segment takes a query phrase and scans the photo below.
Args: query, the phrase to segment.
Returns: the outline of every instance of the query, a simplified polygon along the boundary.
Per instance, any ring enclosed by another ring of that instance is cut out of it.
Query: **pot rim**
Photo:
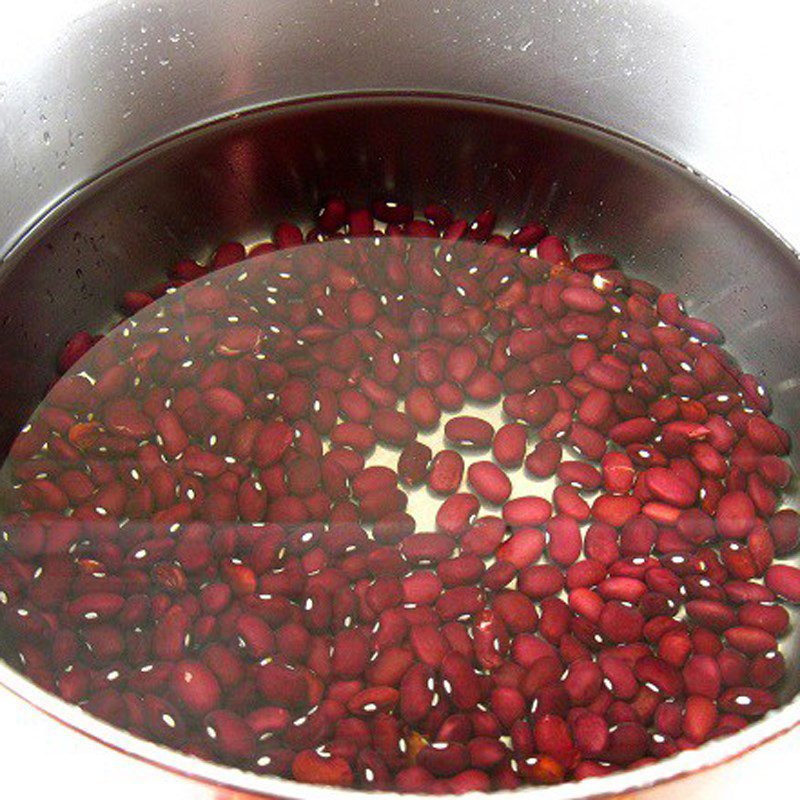
[[[41,212],[37,219],[18,235],[5,254],[0,255],[0,269],[27,249],[45,229],[87,191],[99,186],[107,179],[148,156],[153,151],[215,126],[268,111],[313,103],[361,100],[411,99],[450,102],[528,112],[588,129],[593,133],[639,149],[702,185],[732,206],[799,260],[800,254],[780,233],[737,197],[678,158],[636,138],[579,117],[554,110],[500,98],[408,89],[324,93],[295,97],[233,109],[180,128],[168,135],[152,142],[75,185]],[[213,763],[140,738],[105,722],[40,687],[0,659],[0,685],[47,716],[101,744],[144,762],[190,779],[241,792],[283,800],[330,800],[377,795],[394,800],[427,800],[429,794],[314,785]],[[551,786],[526,786],[487,793],[499,800],[512,800],[534,790],[540,800],[594,800],[628,794],[707,770],[737,758],[800,726],[800,694],[738,732],[638,768]]]
[[[188,136],[198,135],[217,126],[256,116],[263,112],[278,111],[308,104],[324,104],[344,101],[415,100],[425,102],[452,102],[469,106],[492,108],[513,112],[526,112],[589,130],[593,135],[641,150],[667,166],[677,170],[690,180],[702,185],[748,217],[800,261],[800,243],[796,246],[742,199],[703,172],[693,167],[677,154],[660,148],[618,129],[606,126],[589,119],[553,108],[516,101],[503,96],[479,95],[441,90],[427,90],[401,86],[391,89],[384,89],[323,92],[279,98],[274,101],[246,104],[217,113],[176,129],[139,147],[132,152],[104,165],[94,174],[75,183],[44,207],[32,221],[18,230],[0,256],[0,268],[25,251],[50,224],[71,207],[73,201],[80,202],[87,191],[97,188],[120,171],[130,167],[160,148],[169,146]]]

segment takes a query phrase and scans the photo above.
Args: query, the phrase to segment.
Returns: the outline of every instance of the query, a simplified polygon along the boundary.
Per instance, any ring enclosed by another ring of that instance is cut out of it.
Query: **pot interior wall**
[[[388,194],[420,203],[445,202],[466,215],[492,204],[507,227],[525,218],[543,220],[557,233],[567,235],[575,251],[602,250],[614,253],[631,272],[681,294],[690,312],[721,325],[733,354],[772,389],[776,420],[792,431],[800,429],[800,276],[796,256],[754,218],[691,172],[639,146],[590,127],[550,115],[489,102],[406,96],[320,99],[261,111],[201,127],[137,156],[93,182],[38,227],[8,260],[0,278],[0,440],[5,449],[54,378],[54,359],[63,341],[77,329],[103,330],[113,323],[115,305],[124,290],[162,281],[165,267],[182,256],[205,257],[220,241],[266,239],[278,219],[307,218],[326,195],[339,192],[355,203]],[[799,675],[787,684],[786,695],[795,694]],[[790,644],[785,651],[788,662],[796,654]]]

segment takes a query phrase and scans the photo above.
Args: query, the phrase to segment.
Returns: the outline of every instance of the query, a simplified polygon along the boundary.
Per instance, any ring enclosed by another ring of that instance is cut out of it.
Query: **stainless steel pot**
[[[389,190],[465,204],[477,198],[497,205],[506,223],[530,212],[580,234],[581,242],[627,255],[635,270],[690,297],[705,299],[695,310],[724,326],[738,355],[776,389],[777,419],[794,431],[800,427],[800,336],[797,325],[800,288],[797,259],[785,241],[684,162],[746,200],[795,243],[800,243],[800,222],[792,215],[791,190],[800,178],[800,158],[793,150],[789,104],[782,105],[780,58],[782,29],[766,28],[773,46],[747,57],[761,21],[727,21],[718,5],[607,3],[595,6],[464,2],[452,7],[398,0],[339,3],[231,2],[114,6],[85,1],[59,5],[45,21],[33,12],[3,31],[0,174],[7,189],[0,218],[0,251],[6,254],[0,279],[1,433],[9,436],[51,376],[46,366],[65,335],[84,323],[100,325],[121,288],[149,280],[166,260],[229,236],[251,237],[265,221],[309,209],[326,189],[370,193]],[[570,785],[525,791],[549,799],[628,794],[656,798],[683,791],[709,798],[725,784],[726,797],[750,794],[759,771],[798,744],[800,708],[795,701],[741,733],[644,769]],[[177,797],[333,797],[353,794],[249,775],[189,759],[110,728],[38,690],[2,664],[0,679],[13,692],[67,724],[143,761],[94,748],[113,776],[161,782]],[[345,92],[373,96],[298,104],[297,99]],[[786,686],[787,699],[798,689],[799,673]],[[773,100],[770,117],[751,112]],[[398,99],[398,90],[426,95]],[[768,135],[769,157],[760,159]]]

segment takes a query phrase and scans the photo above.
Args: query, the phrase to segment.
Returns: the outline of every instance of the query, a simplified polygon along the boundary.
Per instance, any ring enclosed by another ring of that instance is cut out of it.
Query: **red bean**
[[[66,609],[68,615],[81,623],[93,623],[106,621],[114,617],[122,608],[125,602],[123,597],[117,594],[102,592],[93,592],[84,594],[70,602]]]
[[[262,468],[271,466],[280,460],[288,448],[293,436],[293,430],[285,423],[277,421],[269,423],[262,429],[254,444],[254,454],[257,465]]]
[[[253,731],[241,717],[229,711],[219,710],[210,713],[202,722],[211,747],[226,761],[237,762],[246,761],[254,755],[256,747],[256,740]]]
[[[790,602],[795,604],[800,603],[800,569],[787,565],[773,565],[767,570],[765,578],[766,585],[776,594]]]
[[[79,331],[69,338],[63,347],[58,357],[58,369],[60,373],[65,373],[84,355],[89,351],[96,341],[96,337],[85,331]]]
[[[671,505],[682,507],[688,507],[694,504],[697,498],[697,488],[683,481],[674,471],[657,467],[644,472],[644,479],[648,488],[653,495]]]
[[[459,384],[465,384],[473,374],[478,365],[478,355],[474,349],[466,345],[460,345],[455,347],[449,352],[446,362],[446,371],[449,378]]]
[[[352,480],[352,489],[355,496],[361,499],[372,493],[390,490],[396,487],[397,481],[397,475],[394,471],[387,467],[381,466],[374,466],[361,470]]]
[[[463,447],[486,448],[491,444],[494,433],[493,427],[487,421],[474,417],[462,416],[453,418],[445,424],[445,436],[452,443]]]
[[[600,756],[606,749],[608,744],[609,730],[608,725],[604,718],[598,714],[588,712],[580,715],[573,724],[572,734],[576,746],[583,756],[592,758]]]
[[[409,635],[409,641],[415,654],[420,661],[430,666],[438,666],[447,651],[446,643],[437,628],[432,625],[422,625],[411,628]]]
[[[552,476],[556,471],[562,455],[562,448],[556,441],[539,441],[525,460],[525,469],[537,478],[544,478]]]
[[[452,450],[442,450],[433,458],[428,475],[428,484],[432,491],[441,494],[451,494],[457,490],[462,480],[464,469],[464,460],[460,454]]]
[[[447,498],[438,510],[436,517],[437,528],[443,532],[454,536],[465,532],[478,512],[481,505],[474,495],[466,493],[459,493]]]
[[[643,625],[643,620],[639,612],[635,609],[616,601],[610,601],[605,606],[600,616],[599,625],[602,632],[611,641],[616,643],[633,642],[639,639]]]
[[[442,589],[442,582],[436,574],[431,572],[417,572],[407,576],[403,580],[403,594],[405,602],[416,604],[429,604],[434,602],[438,597]]]
[[[573,486],[566,486],[562,485],[555,488],[553,495],[553,502],[556,510],[577,520],[584,522],[589,519],[591,512],[590,507]]]
[[[692,620],[706,627],[721,631],[728,629],[736,623],[736,613],[728,606],[721,602],[710,600],[699,599],[686,602],[686,609]]]
[[[574,706],[585,706],[589,704],[596,698],[602,687],[603,675],[601,669],[593,660],[578,660],[569,665],[564,682],[564,687]]]
[[[467,474],[468,482],[473,490],[486,501],[501,506],[510,496],[512,487],[510,481],[504,472],[490,461],[480,461],[470,465]]]
[[[511,527],[533,526],[543,524],[550,516],[553,509],[549,501],[539,497],[532,496],[516,498],[508,501],[503,505],[503,518]]]
[[[748,533],[755,521],[755,510],[751,499],[743,492],[730,492],[721,498],[717,507],[715,518],[718,531],[725,538],[741,539]]]
[[[583,462],[575,461],[565,461],[560,464],[557,470],[557,474],[560,480],[565,483],[581,489],[592,490],[597,489],[601,485],[602,479],[600,472],[590,465]]]
[[[693,656],[687,661],[683,671],[683,676],[687,691],[693,695],[698,695],[714,699],[719,695],[722,677],[719,664],[712,656],[699,654]]]
[[[632,667],[620,658],[603,653],[600,658],[599,662],[607,683],[613,695],[621,699],[631,699],[637,693],[639,686]]]
[[[522,528],[510,536],[496,551],[497,561],[509,563],[519,570],[537,561],[544,551],[546,542],[544,534],[536,528]]]
[[[568,763],[574,758],[574,745],[566,722],[555,714],[544,714],[537,719],[534,725],[534,739],[537,750],[550,756],[561,763]]]
[[[519,423],[509,423],[500,427],[495,434],[492,446],[494,458],[502,467],[511,468],[520,466],[524,458],[527,441],[527,434],[524,426]]]
[[[432,683],[430,669],[423,664],[415,664],[409,668],[402,679],[400,687],[400,713],[405,721],[412,725],[421,721],[429,713],[433,700],[433,691],[430,684]]]
[[[785,555],[791,552],[797,547],[800,536],[800,515],[793,509],[784,509],[776,513],[774,517],[770,520],[769,527],[775,546],[775,551],[778,556]]]
[[[439,401],[435,395],[428,387],[416,386],[411,388],[405,400],[405,412],[420,428],[427,429],[435,427],[439,421],[440,415]]]
[[[314,750],[303,750],[294,757],[291,768],[293,777],[297,780],[305,783],[347,787],[352,785],[354,779],[352,770],[346,759],[340,757],[323,755]]]
[[[262,659],[274,652],[275,646],[274,636],[268,625],[257,615],[244,613],[237,620],[235,630],[247,654],[256,659]]]
[[[174,666],[170,679],[170,685],[174,695],[188,712],[195,716],[203,716],[218,706],[221,696],[219,683],[211,670],[201,663],[192,661],[183,661]]]
[[[776,706],[775,699],[769,691],[753,687],[731,687],[723,692],[720,698],[719,707],[724,711],[739,714],[746,717],[759,717]]]
[[[716,704],[707,698],[698,696],[689,696],[686,701],[686,708],[683,723],[683,732],[692,742],[701,743],[708,739],[717,721],[718,715]]]
[[[778,683],[784,678],[786,670],[785,665],[785,660],[780,652],[775,650],[760,654],[753,659],[748,673],[748,677],[757,687],[766,688],[772,687]]]
[[[455,542],[450,533],[446,532],[438,533],[419,533],[408,536],[401,543],[401,552],[408,561],[419,563],[437,563],[450,556],[455,546]]]
[[[560,566],[567,566],[574,563],[580,555],[582,544],[582,539],[579,526],[574,518],[564,515],[558,515],[550,519],[547,524],[547,528],[550,539],[548,546],[548,552],[551,558]]]
[[[428,475],[432,452],[428,446],[416,441],[408,444],[402,452],[398,461],[398,476],[401,481],[408,486],[415,486],[424,482]]]
[[[741,624],[748,626],[760,628],[774,635],[784,634],[789,625],[789,614],[782,606],[764,603],[751,602],[741,605],[738,611],[738,619]]]
[[[522,571],[519,577],[519,585],[520,591],[529,596],[537,599],[557,594],[562,590],[564,583],[563,575],[558,568],[550,565],[534,565]]]
[[[351,447],[359,452],[365,453],[371,450],[375,445],[377,437],[373,431],[365,425],[352,422],[341,422],[334,426],[331,432],[331,441],[340,446],[347,447]]]
[[[642,504],[634,497],[624,495],[620,496],[604,494],[599,496],[592,505],[592,516],[599,521],[616,527],[624,525],[629,520],[639,513]]]
[[[735,626],[727,629],[725,635],[727,642],[732,646],[746,655],[752,656],[774,649],[777,645],[775,637],[760,628],[745,626]]]
[[[458,586],[447,590],[441,595],[436,604],[436,611],[443,620],[448,620],[460,618],[468,614],[475,614],[482,606],[482,592],[475,586]],[[460,626],[458,630],[464,632]]]
[[[480,683],[477,676],[469,662],[465,657],[455,652],[450,652],[443,659],[441,663],[441,672],[443,680],[447,682],[450,688],[445,687],[456,707],[463,710],[471,710],[476,706],[481,697]]]

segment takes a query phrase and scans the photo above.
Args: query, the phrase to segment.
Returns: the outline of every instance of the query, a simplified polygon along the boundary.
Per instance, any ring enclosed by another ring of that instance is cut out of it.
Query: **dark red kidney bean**
[[[561,461],[562,451],[561,445],[554,441],[539,441],[525,460],[525,469],[537,478],[544,478],[552,476],[556,472],[558,465]]]
[[[441,664],[441,671],[442,679],[449,685],[449,689],[445,685],[445,689],[456,707],[463,710],[471,710],[476,706],[481,697],[480,683],[477,675],[468,660],[463,656],[455,652],[451,652],[443,657]]]
[[[451,494],[457,490],[462,480],[464,469],[464,460],[458,452],[451,450],[443,450],[436,454],[432,461],[428,475],[428,484],[431,490],[439,494]]]
[[[499,562],[509,563],[516,569],[521,569],[539,560],[545,548],[546,539],[542,531],[535,528],[521,528],[512,534],[496,551],[496,556]]]
[[[766,573],[765,580],[767,587],[777,595],[792,603],[800,603],[800,569],[789,565],[774,565],[769,567]]]
[[[206,666],[199,662],[193,661],[182,661],[175,665],[170,676],[170,687],[175,698],[190,714],[201,717],[218,707],[221,697],[220,686],[213,672]]]
[[[768,690],[752,687],[741,686],[726,689],[722,694],[719,701],[719,708],[724,711],[741,715],[745,717],[758,717],[777,706],[773,696]]]
[[[564,567],[574,563],[580,556],[582,544],[582,539],[579,524],[574,518],[564,515],[557,515],[547,521],[547,530],[549,535],[548,552],[551,558],[559,565]]]
[[[404,413],[390,409],[376,409],[371,418],[372,427],[379,440],[400,447],[407,445],[416,435],[416,428],[412,420]]]
[[[491,443],[494,435],[494,430],[490,423],[477,417],[462,416],[453,418],[446,423],[444,431],[447,439],[452,443],[459,446],[476,448],[480,449],[488,447]]]
[[[207,715],[203,721],[204,730],[210,746],[216,752],[226,761],[233,762],[245,762],[254,754],[256,747],[256,737],[252,730],[245,720],[230,711],[218,710]]]
[[[411,388],[405,400],[405,412],[421,429],[429,429],[435,427],[439,421],[441,412],[439,407],[440,401],[428,387],[416,386]]]
[[[448,497],[440,507],[436,515],[436,525],[439,530],[452,536],[456,536],[465,532],[476,516],[480,507],[480,503],[474,495],[467,493],[458,493]]]
[[[426,445],[415,441],[408,444],[402,451],[398,461],[398,476],[401,482],[408,486],[415,486],[424,482],[428,476],[430,463],[432,458],[432,450]]]
[[[467,472],[467,479],[470,486],[481,498],[496,505],[502,505],[509,497],[512,489],[511,482],[502,469],[488,461],[479,461],[470,465]]]
[[[299,752],[295,755],[291,764],[291,775],[295,780],[306,783],[333,786],[347,787],[352,785],[354,778],[352,770],[347,760],[341,757],[333,756],[323,756],[315,750],[306,749]]]
[[[776,636],[784,633],[788,628],[790,619],[789,614],[782,606],[776,604],[753,602],[746,602],[738,608],[738,621],[743,625],[760,628]]]
[[[776,685],[784,678],[786,671],[785,660],[782,654],[775,649],[766,653],[763,653],[755,657],[751,663],[748,675],[751,681],[757,686],[763,688],[768,688]]]
[[[519,423],[512,422],[500,427],[495,434],[492,444],[493,457],[502,467],[513,468],[520,466],[524,459],[527,442],[527,433],[524,426]]]
[[[533,598],[539,599],[560,593],[564,583],[563,575],[557,567],[550,565],[534,565],[523,570],[519,576],[519,587],[521,592]]]
[[[611,641],[617,643],[633,642],[638,640],[641,634],[643,623],[641,615],[637,610],[620,602],[613,600],[607,603],[602,612],[599,622],[600,631]]]
[[[507,524],[513,527],[533,526],[542,524],[551,516],[552,508],[550,502],[540,497],[531,496],[515,498],[507,501],[503,506],[503,518]]]
[[[493,554],[505,536],[506,530],[505,522],[497,517],[489,516],[479,518],[461,538],[461,545],[464,550],[483,557]]]
[[[405,537],[400,544],[400,549],[405,559],[413,563],[432,563],[437,564],[451,555],[455,547],[455,541],[450,533],[443,531],[436,533],[417,533]]]
[[[474,614],[481,608],[483,600],[482,592],[477,587],[469,586],[459,586],[448,589],[442,593],[436,604],[436,611],[443,620],[451,620],[461,618],[469,614]],[[459,625],[458,629],[463,633],[464,629]]]
[[[374,466],[365,468],[353,477],[351,484],[354,495],[360,499],[374,492],[392,489],[396,487],[397,481],[397,475],[394,471],[387,467],[381,466]]]
[[[581,489],[592,490],[599,488],[602,481],[602,477],[599,471],[592,466],[583,462],[573,461],[566,461],[561,463],[557,469],[557,475],[560,480],[565,483]]]

